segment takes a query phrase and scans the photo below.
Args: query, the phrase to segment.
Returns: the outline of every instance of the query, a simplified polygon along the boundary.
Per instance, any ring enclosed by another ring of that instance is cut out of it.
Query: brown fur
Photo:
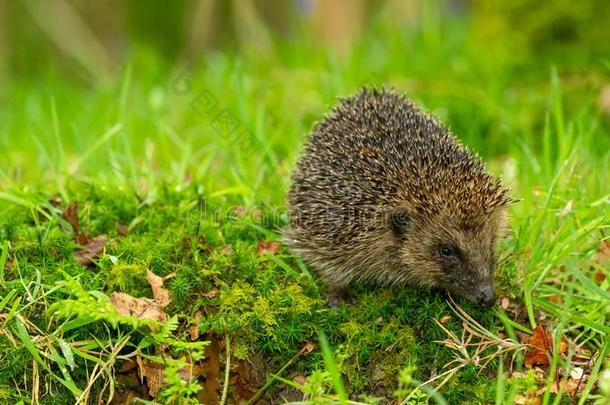
[[[506,205],[509,201],[508,193],[497,178],[487,172],[482,162],[436,120],[396,93],[383,90],[365,89],[355,96],[345,99],[320,123],[314,127],[310,140],[294,174],[289,197],[289,226],[284,233],[284,241],[301,256],[334,288],[341,288],[355,281],[388,284],[408,284],[426,287],[439,287],[472,300],[489,304],[493,294],[492,281],[496,241],[506,221]]]

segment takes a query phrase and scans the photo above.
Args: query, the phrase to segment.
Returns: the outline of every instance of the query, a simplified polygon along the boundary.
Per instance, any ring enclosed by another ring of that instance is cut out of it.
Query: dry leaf
[[[275,241],[260,241],[258,245],[258,250],[259,256],[263,256],[266,254],[275,255],[279,252],[280,248],[280,246],[279,242]]]
[[[504,296],[501,299],[500,304],[501,308],[505,310],[508,309],[509,305],[510,305],[510,301],[508,297]]]
[[[577,393],[581,393],[584,389],[586,381],[586,377],[581,380],[582,379],[569,379],[566,384],[564,388],[564,391],[566,394],[571,396]]]
[[[163,287],[164,281],[176,275],[172,273],[164,277],[161,277],[156,275],[147,269],[147,279],[151,287],[154,299],[157,301],[158,305],[162,308],[166,307],[171,301],[169,291]]]
[[[139,369],[139,374],[141,383],[144,383],[144,378],[146,378],[146,384],[148,388],[148,394],[155,399],[159,391],[163,384],[164,378],[164,366],[161,364],[150,361],[151,360],[140,358],[138,355],[136,359]]]
[[[106,239],[106,235],[99,235],[99,236],[89,239],[87,243],[76,251],[75,250],[74,256],[76,261],[80,264],[86,266],[90,265],[92,261],[99,257],[103,252],[105,247]]]
[[[199,326],[202,313],[198,311],[198,312],[195,313],[193,321],[187,329],[187,333],[189,333],[191,341],[195,341],[199,338],[200,334]]]
[[[182,369],[180,372],[180,375],[183,380],[188,381],[201,375],[203,371],[203,368],[198,364],[186,364]]]
[[[304,353],[309,353],[315,349],[315,343],[308,341],[303,348]]]
[[[111,296],[110,301],[116,309],[119,314],[125,316],[133,316],[139,319],[149,319],[163,322],[168,318],[163,310],[170,302],[169,291],[162,286],[165,280],[175,275],[175,272],[162,278],[147,270],[147,278],[152,290],[154,299],[146,298],[135,298],[128,294],[120,292],[114,292]]]
[[[120,315],[127,316],[133,316],[140,320],[147,319],[163,322],[165,321],[167,317],[162,308],[156,300],[148,298],[135,298],[128,294],[120,292],[113,292],[110,298],[110,301]]]
[[[209,298],[213,298],[217,296],[219,291],[215,288],[213,288],[213,289],[205,293],[202,293],[203,296]]]
[[[517,394],[514,399],[514,404],[517,405],[539,405],[541,402],[541,398],[537,396],[536,397],[532,397],[524,396]]]
[[[542,382],[546,381],[546,377],[545,372],[542,368],[538,367],[534,367],[534,372],[536,379],[538,382]]]
[[[551,386],[550,393],[556,394],[561,390],[559,389],[563,387],[564,394],[572,396],[576,393],[580,393],[584,389],[585,381],[581,381],[580,379],[562,379],[560,382],[554,381]],[[545,389],[541,390],[544,392]]]
[[[119,223],[116,225],[116,229],[119,235],[124,236],[126,236],[128,233],[128,228],[126,225]]]
[[[610,259],[610,239],[606,239],[606,240],[601,241],[600,245],[598,248],[598,260],[602,261]]]
[[[165,375],[164,374],[165,365],[137,356],[136,361],[138,365],[138,375],[139,373],[141,383],[143,383],[144,378],[146,378],[146,384],[148,388],[148,393],[151,397],[156,398],[157,394],[164,384]],[[181,378],[188,382],[191,378],[196,377],[202,374],[202,367],[197,364],[186,364],[179,373]]]
[[[549,365],[549,361],[553,348],[553,342],[551,333],[547,330],[543,324],[539,324],[534,330],[533,333],[529,338],[527,343],[530,347],[525,357],[524,364],[530,368],[535,365]],[[567,342],[563,336],[559,345],[559,350],[560,354],[564,354],[567,350]]]
[[[225,245],[220,251],[222,254],[227,255],[232,255],[234,252],[233,248],[231,244],[227,244],[229,245]]]
[[[62,212],[61,217],[65,220],[70,224],[75,235],[80,235],[78,220],[78,207],[77,203],[73,201],[69,203],[68,207]]]
[[[294,376],[292,380],[297,384],[304,386],[307,382],[307,378],[304,375],[300,374],[298,374]]]
[[[196,395],[200,403],[209,404],[215,404],[219,403],[221,386],[219,384],[221,377],[221,366],[219,356],[222,351],[217,339],[211,337],[209,345],[205,347],[204,358],[204,376],[203,389]]]
[[[584,372],[584,370],[580,367],[574,367],[570,372],[570,376],[572,379],[579,380],[579,379],[583,378]]]

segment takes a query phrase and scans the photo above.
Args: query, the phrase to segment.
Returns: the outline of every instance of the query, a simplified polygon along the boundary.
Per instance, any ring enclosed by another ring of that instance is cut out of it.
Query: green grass
[[[599,82],[610,79],[610,61],[584,46],[567,61],[556,51],[539,54],[521,45],[518,34],[504,30],[493,48],[471,21],[458,18],[424,20],[422,27],[400,30],[386,26],[383,13],[345,59],[305,38],[295,43],[281,43],[264,57],[211,53],[195,68],[175,66],[138,47],[116,81],[92,89],[53,70],[33,80],[12,79],[0,91],[1,101],[10,100],[0,112],[0,403],[72,403],[78,398],[92,401],[126,389],[115,377],[124,360],[133,355],[166,363],[169,385],[156,400],[162,402],[195,397],[196,386],[185,383],[178,375],[183,366],[201,362],[207,341],[230,348],[232,363],[250,361],[266,378],[255,386],[261,397],[277,399],[292,385],[321,400],[373,402],[375,397],[409,399],[410,403],[436,402],[459,403],[511,403],[515,395],[547,387],[541,403],[570,403],[570,395],[549,393],[555,375],[577,365],[576,357],[593,359],[583,366],[589,375],[581,403],[601,396],[594,380],[608,364],[610,277],[600,282],[595,274],[608,274],[608,261],[598,260],[597,249],[609,235],[610,119],[598,106]],[[517,332],[528,332],[542,322],[557,336],[566,335],[572,344],[564,357],[555,348],[544,381],[537,381],[531,372],[521,379],[510,373],[523,369],[521,352],[508,351],[483,367],[473,359],[459,368],[436,394],[432,389],[440,379],[413,392],[414,387],[445,371],[457,352],[438,342],[450,337],[433,321],[452,315],[443,326],[460,338],[464,329],[462,319],[439,293],[402,288],[353,287],[354,300],[333,311],[324,304],[324,286],[306,265],[283,248],[277,256],[259,255],[258,243],[276,239],[285,221],[284,202],[290,174],[309,129],[340,97],[354,92],[363,84],[386,85],[407,93],[446,122],[463,141],[483,156],[492,170],[501,175],[519,202],[511,206],[511,233],[502,243],[497,285],[500,292],[523,308],[523,317],[498,309],[483,311],[466,302],[458,303],[492,335],[518,341]],[[113,292],[153,297],[146,279],[146,268],[161,276],[176,272],[166,283],[172,300],[166,311],[171,320],[162,325],[117,315],[108,301]],[[72,256],[76,246],[71,227],[60,214],[72,200],[78,203],[80,228],[89,235],[108,235],[106,250],[89,269],[77,264]],[[215,117],[225,111],[234,118],[235,132],[219,127]],[[187,328],[198,313],[201,338],[190,343]],[[295,375],[309,376],[305,385],[292,381]],[[118,224],[128,227],[126,236],[117,231]],[[219,393],[226,377],[222,368]],[[229,399],[237,388],[228,385]]]

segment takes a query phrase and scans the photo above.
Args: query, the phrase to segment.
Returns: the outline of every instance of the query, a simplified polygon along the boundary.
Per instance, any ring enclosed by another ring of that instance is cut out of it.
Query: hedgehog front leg
[[[339,307],[342,302],[346,301],[349,297],[348,285],[330,285],[326,292],[326,298],[329,308],[335,309]]]

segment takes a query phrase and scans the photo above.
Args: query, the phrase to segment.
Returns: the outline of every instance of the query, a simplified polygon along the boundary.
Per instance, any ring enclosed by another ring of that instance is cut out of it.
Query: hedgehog
[[[483,307],[490,307],[496,302],[493,283],[497,241],[505,232],[507,224],[507,205],[512,201],[500,178],[487,171],[480,158],[465,146],[442,124],[400,93],[382,88],[363,88],[355,95],[342,99],[323,120],[315,125],[294,172],[288,198],[288,225],[283,231],[283,242],[296,254],[302,257],[327,284],[331,305],[337,305],[351,283],[374,283],[384,285],[402,285],[443,290],[469,300]]]

